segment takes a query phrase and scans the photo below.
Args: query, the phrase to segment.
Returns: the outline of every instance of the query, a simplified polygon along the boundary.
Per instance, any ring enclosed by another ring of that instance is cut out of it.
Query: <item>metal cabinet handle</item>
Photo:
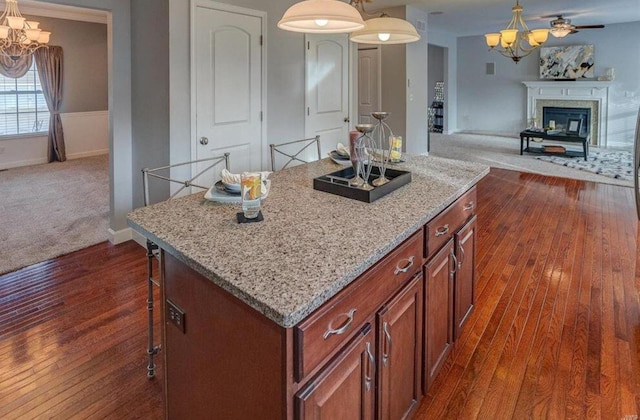
[[[458,260],[455,255],[453,248],[451,251],[451,255],[454,261],[454,264],[452,272],[451,270],[450,273],[451,277],[455,276],[454,275],[458,270],[459,265]]]
[[[463,210],[466,211],[470,211],[474,209],[475,207],[475,203],[472,201],[463,206]]]
[[[370,391],[372,381],[375,374],[375,359],[371,351],[371,346],[370,342],[366,342],[366,352],[368,356],[369,361],[369,365],[365,371],[365,387],[366,391]]]
[[[326,341],[331,335],[337,334],[335,335],[340,335],[347,331],[351,326],[353,322],[355,313],[356,313],[356,309],[352,309],[347,313],[342,315],[347,315],[347,321],[340,327],[335,330],[332,326],[332,322],[330,322],[328,326],[328,330],[324,333],[323,337]]]
[[[408,264],[401,268],[398,264],[396,267],[394,271],[394,275],[397,275],[401,273],[405,273],[414,265],[414,261],[415,257],[414,256],[410,256],[406,261],[408,261]]]
[[[387,366],[391,351],[392,347],[392,340],[388,327],[388,323],[384,321],[383,327],[383,331],[385,335],[386,339],[386,347],[385,352],[383,355],[383,366]]]
[[[458,261],[458,268],[462,268],[461,267],[466,257],[465,251],[461,243],[460,245],[459,243],[460,257]]]
[[[209,141],[207,137],[201,137],[199,140],[200,144],[203,145],[207,145]]]
[[[435,235],[437,237],[445,235],[449,233],[449,225],[447,224],[443,225],[445,226],[440,227],[436,230]]]

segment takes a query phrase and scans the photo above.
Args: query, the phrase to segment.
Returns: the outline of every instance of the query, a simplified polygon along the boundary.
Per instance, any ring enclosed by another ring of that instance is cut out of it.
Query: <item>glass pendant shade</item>
[[[46,44],[49,42],[50,38],[51,32],[45,31],[41,31],[39,35],[38,42],[42,44]]]
[[[25,18],[21,17],[11,16],[7,16],[8,25],[10,28],[18,30],[23,28],[24,24]]]
[[[488,33],[490,34],[485,34],[486,42],[488,46],[492,48],[496,46],[500,43],[500,33]]]
[[[403,44],[417,41],[421,39],[414,26],[405,20],[386,16],[367,20],[363,29],[353,32],[350,37],[350,40],[357,43],[370,44]]]
[[[534,29],[530,31],[532,32],[530,33],[534,36],[533,37],[538,44],[541,44],[547,41],[548,37],[549,31],[548,29]]]
[[[277,25],[280,29],[294,32],[313,33],[348,33],[363,28],[365,25],[360,13],[352,6],[339,0],[305,0],[291,6],[284,14],[282,18]]]
[[[26,21],[26,25],[31,29],[38,29],[40,23],[36,21]]]
[[[10,28],[7,26],[2,25],[1,27],[0,25],[0,39],[4,39],[8,38]]]
[[[507,45],[514,43],[518,34],[518,30],[516,29],[507,29],[500,31],[502,38]]]

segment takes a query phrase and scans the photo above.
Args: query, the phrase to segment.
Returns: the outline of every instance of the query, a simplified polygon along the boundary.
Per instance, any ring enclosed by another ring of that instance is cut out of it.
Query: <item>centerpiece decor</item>
[[[350,147],[352,167],[344,169],[315,178],[313,182],[314,189],[370,203],[406,184],[411,181],[411,172],[393,169],[387,167],[390,160],[390,142],[394,137],[392,130],[385,121],[390,114],[386,112],[375,112],[371,115],[377,120],[376,124],[356,124],[357,133],[350,138]]]

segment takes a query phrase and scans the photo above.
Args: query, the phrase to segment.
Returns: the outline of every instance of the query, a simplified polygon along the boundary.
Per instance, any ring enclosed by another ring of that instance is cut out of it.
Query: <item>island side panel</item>
[[[169,254],[162,252],[164,290],[163,305],[165,324],[163,347],[166,374],[165,399],[167,418],[174,419],[185,418],[284,419],[288,417],[286,401],[290,398],[286,377],[291,370],[287,365],[288,331],[279,326],[222,289]],[[169,320],[167,300],[184,312],[184,332]]]

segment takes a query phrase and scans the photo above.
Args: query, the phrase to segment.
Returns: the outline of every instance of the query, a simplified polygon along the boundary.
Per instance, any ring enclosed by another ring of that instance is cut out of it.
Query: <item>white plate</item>
[[[333,151],[329,153],[328,154],[331,159],[331,160],[340,165],[349,166],[352,164],[350,159],[348,158],[341,158],[339,154],[334,151]]]
[[[204,196],[205,199],[211,201],[223,203],[237,204],[241,204],[241,195],[232,195],[221,192],[214,186],[208,189]],[[263,187],[267,189],[265,193],[262,197],[262,201],[267,198],[270,190],[270,183],[269,179]]]

